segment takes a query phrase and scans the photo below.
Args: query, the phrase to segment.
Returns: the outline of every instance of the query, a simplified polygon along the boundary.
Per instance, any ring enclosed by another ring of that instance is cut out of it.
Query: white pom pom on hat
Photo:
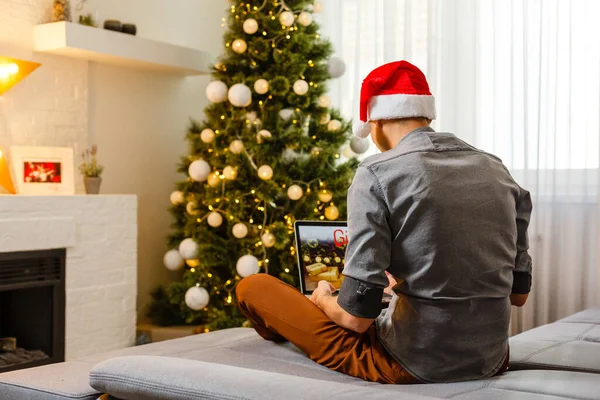
[[[353,126],[353,133],[360,138],[366,138],[370,133],[369,121],[422,117],[432,120],[436,118],[435,98],[431,93],[425,76],[419,68],[406,61],[397,61],[380,66],[371,72],[364,80],[361,88],[360,105],[360,118]]]

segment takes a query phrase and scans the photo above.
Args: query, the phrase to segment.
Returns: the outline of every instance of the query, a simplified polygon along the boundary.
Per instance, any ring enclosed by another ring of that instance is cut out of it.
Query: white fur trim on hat
[[[416,117],[423,117],[433,120],[436,118],[435,97],[431,95],[419,95],[397,94],[385,95],[373,96],[370,101],[369,112],[368,110],[369,121],[397,119]]]
[[[354,135],[362,139],[368,137],[371,132],[371,127],[369,123],[358,120],[354,122],[352,132],[353,130]]]

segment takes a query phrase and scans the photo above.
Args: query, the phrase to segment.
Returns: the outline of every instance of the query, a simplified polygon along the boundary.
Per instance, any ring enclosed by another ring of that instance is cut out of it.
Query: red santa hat
[[[396,119],[415,117],[424,117],[434,121],[436,117],[435,100],[430,91],[426,78],[420,69],[406,61],[397,61],[380,66],[371,72],[365,79],[362,84],[360,100],[360,119],[353,125],[353,131],[356,136],[366,138],[370,133],[369,121]]]

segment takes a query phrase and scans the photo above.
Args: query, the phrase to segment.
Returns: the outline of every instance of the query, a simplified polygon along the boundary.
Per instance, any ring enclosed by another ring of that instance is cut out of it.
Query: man
[[[309,301],[296,290],[267,275],[257,275],[241,280],[237,289],[239,305],[260,335],[269,340],[290,340],[315,361],[332,369],[367,380],[384,383],[451,382],[483,378],[502,373],[508,366],[508,330],[511,305],[523,306],[531,285],[531,259],[528,253],[527,230],[532,207],[529,193],[517,185],[499,159],[476,149],[449,133],[437,133],[428,125],[435,117],[435,103],[424,75],[417,67],[404,60],[378,67],[362,83],[360,121],[355,127],[356,134],[364,138],[370,133],[381,154],[367,158],[359,167],[348,194],[348,244],[343,274],[345,278],[338,297],[333,297],[331,285],[321,281]],[[383,290],[394,293],[389,308],[382,312]]]

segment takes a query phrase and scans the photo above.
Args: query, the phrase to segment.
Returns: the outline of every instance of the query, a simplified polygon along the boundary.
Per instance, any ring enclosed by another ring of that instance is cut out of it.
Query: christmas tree
[[[231,2],[229,17],[222,20],[228,29],[225,35],[225,50],[213,70],[213,81],[207,86],[206,93],[211,103],[205,110],[206,121],[192,123],[187,136],[190,146],[190,155],[182,159],[180,170],[188,178],[178,184],[171,196],[174,231],[168,238],[171,249],[164,257],[165,266],[172,270],[185,268],[182,280],[156,290],[148,315],[157,324],[203,324],[209,330],[240,326],[245,320],[236,308],[235,287],[241,278],[259,272],[268,273],[296,286],[298,277],[293,227],[295,220],[343,220],[345,216],[345,197],[358,163],[354,155],[367,150],[367,142],[350,138],[350,126],[332,106],[325,84],[328,79],[341,76],[346,68],[340,58],[332,57],[332,45],[319,34],[319,26],[313,20],[313,13],[321,12],[323,4],[309,0],[244,0]]]

